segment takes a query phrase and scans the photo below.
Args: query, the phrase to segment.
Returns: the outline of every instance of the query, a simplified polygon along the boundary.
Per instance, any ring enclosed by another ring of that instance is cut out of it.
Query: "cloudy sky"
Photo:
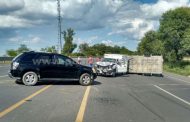
[[[128,49],[135,50],[139,42],[140,38],[142,38],[145,32],[152,29],[155,30],[159,27],[159,19],[164,12],[168,10],[183,6],[190,6],[190,0],[61,0],[61,5],[62,25],[63,29],[72,28],[76,31],[75,32],[74,43],[80,44],[86,42],[91,45],[97,43],[104,43],[108,45],[113,45],[126,46]],[[44,47],[48,46],[57,45],[57,7],[56,9],[57,4],[56,0],[0,0],[0,56],[5,54],[7,49],[16,49],[21,44],[26,44],[30,48],[34,50],[39,50]]]

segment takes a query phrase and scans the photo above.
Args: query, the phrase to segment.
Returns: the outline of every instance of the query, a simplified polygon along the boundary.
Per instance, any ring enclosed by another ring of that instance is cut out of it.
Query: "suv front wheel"
[[[27,72],[23,75],[22,80],[24,84],[24,85],[29,86],[34,86],[38,81],[38,77],[36,73],[31,71],[29,72]]]
[[[81,85],[86,86],[91,85],[93,81],[91,78],[90,74],[86,73],[85,73],[81,75],[79,82]]]

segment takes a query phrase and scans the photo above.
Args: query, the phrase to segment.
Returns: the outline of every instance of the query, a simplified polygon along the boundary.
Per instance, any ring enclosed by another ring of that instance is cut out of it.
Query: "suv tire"
[[[92,84],[93,80],[91,78],[90,74],[86,73],[85,73],[81,75],[80,78],[79,83],[84,86],[87,86]]]
[[[27,72],[23,75],[22,80],[22,82],[25,84],[23,85],[30,86],[34,86],[38,81],[38,77],[36,73],[31,71],[30,71],[28,72]]]

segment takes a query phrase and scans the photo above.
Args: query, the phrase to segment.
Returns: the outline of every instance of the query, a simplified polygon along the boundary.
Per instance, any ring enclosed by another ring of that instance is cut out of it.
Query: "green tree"
[[[103,56],[104,54],[104,53],[108,52],[108,48],[110,48],[104,44],[96,44],[91,47],[92,48],[95,53],[96,51],[95,55],[98,56]]]
[[[15,50],[11,49],[6,51],[7,55],[9,56],[13,56],[13,57],[21,53],[26,52],[30,50],[25,44],[21,44],[19,48]]]
[[[133,52],[124,47],[116,46],[112,47],[114,46],[108,46],[104,44],[97,44],[90,46],[86,43],[79,45],[80,54],[81,53],[82,53],[87,56],[91,55],[92,56],[102,56],[106,53],[111,53],[122,54],[126,54],[130,55],[134,53]]]
[[[188,28],[185,32],[182,38],[181,44],[183,49],[182,52],[184,55],[190,55],[190,28]]]
[[[123,45],[120,50],[120,54],[124,54],[131,55],[134,53],[125,47]]]
[[[65,41],[63,48],[62,53],[68,55],[70,55],[74,50],[77,46],[76,44],[73,44],[73,37],[75,34],[73,29],[69,28],[70,29],[66,29],[68,30],[63,32],[64,43]]]
[[[30,50],[25,44],[21,44],[19,48],[18,47],[17,52],[18,54],[29,51]]]
[[[87,43],[83,43],[79,45],[79,49],[80,53],[86,54],[84,53],[88,50],[89,46]]]
[[[7,55],[13,57],[17,56],[17,51],[12,49],[8,50],[6,52]]]
[[[190,8],[186,7],[183,7],[168,11],[167,12],[163,14],[160,20],[160,29],[159,27],[160,38],[163,42],[165,51],[164,54],[165,59],[168,61],[181,61],[183,56],[184,56],[184,44],[185,42],[183,38],[186,31],[186,30],[190,28]],[[187,41],[186,45],[188,43]]]
[[[57,53],[56,47],[54,46],[50,46],[52,47],[41,48],[41,51],[45,52],[56,53]]]
[[[152,31],[148,31],[143,38],[142,38],[140,43],[139,44],[137,49],[140,54],[149,55],[160,55],[162,54],[164,49],[163,48],[163,44],[161,40],[159,40],[159,37],[157,32],[150,30]]]

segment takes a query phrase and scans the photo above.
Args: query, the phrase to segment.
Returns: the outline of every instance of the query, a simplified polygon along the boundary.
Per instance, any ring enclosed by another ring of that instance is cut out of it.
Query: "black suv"
[[[26,52],[21,54],[14,58],[11,64],[11,68],[9,74],[11,78],[21,79],[21,80],[24,84],[28,86],[32,86],[36,84],[39,80],[41,81],[54,80],[52,81],[58,80],[65,81],[79,81],[80,84],[86,86],[92,84],[93,81],[96,77],[95,71],[90,67],[85,66],[77,64],[75,61],[68,57],[58,54],[50,53],[36,52],[32,51],[30,52]]]

